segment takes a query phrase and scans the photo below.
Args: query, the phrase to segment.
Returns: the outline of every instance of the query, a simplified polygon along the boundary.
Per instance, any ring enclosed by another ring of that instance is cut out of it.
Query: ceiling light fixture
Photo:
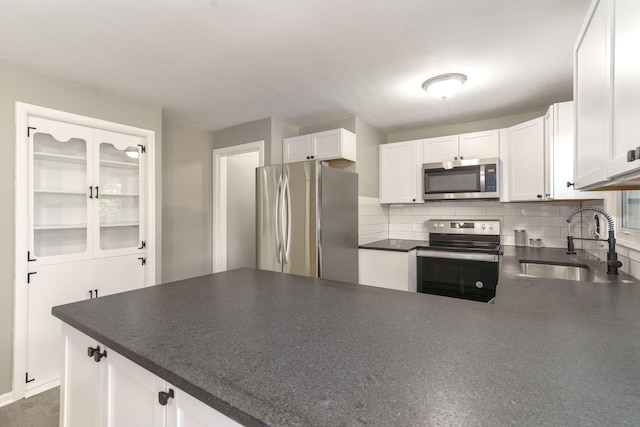
[[[436,98],[441,99],[445,99],[452,96],[460,89],[467,79],[467,75],[456,73],[450,73],[433,77],[427,80],[422,84],[422,88]]]
[[[139,152],[137,147],[129,147],[125,149],[125,153],[129,158],[134,159],[138,159],[139,157]]]

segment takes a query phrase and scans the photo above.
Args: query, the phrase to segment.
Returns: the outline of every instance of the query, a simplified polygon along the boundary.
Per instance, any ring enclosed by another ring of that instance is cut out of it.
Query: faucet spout
[[[615,229],[613,217],[607,212],[604,209],[596,207],[581,207],[572,212],[566,220],[568,224],[567,247],[568,247],[567,254],[575,254],[574,239],[581,240],[601,240],[599,239],[590,239],[576,238],[572,236],[571,223],[575,215],[584,211],[594,211],[603,215],[608,220],[608,238],[606,241],[608,242],[607,263],[607,274],[618,274],[618,268],[622,266],[622,263],[617,259],[617,255],[615,249]]]

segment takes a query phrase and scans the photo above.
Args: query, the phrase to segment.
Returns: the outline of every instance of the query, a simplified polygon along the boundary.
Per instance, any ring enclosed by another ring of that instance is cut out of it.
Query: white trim
[[[227,267],[227,217],[226,190],[227,186],[226,177],[226,158],[231,155],[247,153],[258,151],[259,157],[259,167],[264,166],[264,141],[259,141],[213,150],[213,219],[212,269],[214,273],[217,272],[225,271]]]
[[[0,395],[0,407],[2,407],[10,404],[14,402],[13,397],[13,393],[11,392],[9,392],[2,395]]]
[[[145,286],[154,285],[156,281],[156,237],[155,164],[156,160],[155,131],[135,127],[20,102],[15,102],[16,154],[15,160],[16,170],[14,189],[15,193],[15,231],[14,306],[13,378],[13,402],[23,398],[26,394],[25,374],[26,368],[28,312],[28,293],[24,284],[28,271],[26,256],[28,249],[29,222],[28,159],[29,153],[26,132],[29,117],[37,117],[141,137],[145,140],[147,160],[145,169],[146,179],[146,239],[147,267],[145,277]],[[36,394],[30,391],[29,395]]]

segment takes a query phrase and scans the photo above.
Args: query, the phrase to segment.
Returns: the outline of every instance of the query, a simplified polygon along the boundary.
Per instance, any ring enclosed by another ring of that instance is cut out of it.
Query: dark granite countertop
[[[216,409],[246,425],[321,426],[564,425],[640,425],[640,295],[637,284],[589,284],[585,287],[517,276],[514,265],[522,254],[506,248],[496,305],[247,269],[236,270],[55,307],[54,315]]]
[[[363,244],[358,247],[361,249],[384,250],[391,251],[395,251],[408,252],[422,246],[429,246],[429,241],[417,240],[391,239],[386,239],[366,244]]]

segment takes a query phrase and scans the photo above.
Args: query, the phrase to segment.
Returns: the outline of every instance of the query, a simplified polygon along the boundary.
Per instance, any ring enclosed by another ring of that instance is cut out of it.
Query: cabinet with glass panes
[[[143,247],[143,196],[141,152],[144,148],[139,137],[127,135],[42,119],[38,119],[33,123],[31,167],[31,213],[30,224],[31,256],[44,263],[88,259],[95,257],[121,255],[137,251]]]

